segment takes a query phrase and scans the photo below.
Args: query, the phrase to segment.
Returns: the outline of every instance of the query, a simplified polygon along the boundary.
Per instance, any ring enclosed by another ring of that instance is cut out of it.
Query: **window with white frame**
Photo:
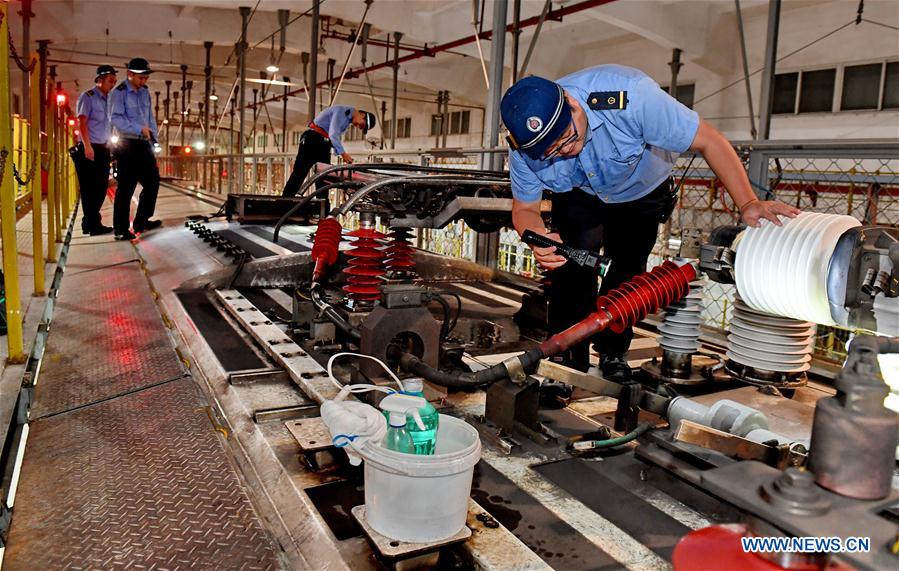
[[[777,74],[774,83],[773,114],[786,114],[841,111],[871,111],[899,108],[899,62],[871,62],[824,69],[804,70]]]
[[[407,138],[411,137],[411,117],[397,118],[397,134],[396,138]],[[392,130],[392,120],[388,119],[384,129],[384,135],[386,139],[390,139]]]

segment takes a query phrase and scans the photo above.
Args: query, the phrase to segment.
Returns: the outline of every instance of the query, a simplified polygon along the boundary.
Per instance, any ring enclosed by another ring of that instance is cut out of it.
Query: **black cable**
[[[880,22],[875,21],[867,19],[868,18],[862,18],[862,21],[879,26],[894,30],[899,31],[899,27],[894,26]]]
[[[435,301],[439,303],[443,310],[444,317],[441,324],[440,341],[443,342],[447,337],[449,333],[449,327],[451,320],[451,309],[448,302],[438,293],[430,293],[425,296],[428,301]]]
[[[449,373],[441,371],[423,362],[416,356],[393,348],[388,356],[397,359],[401,368],[406,371],[441,386],[449,388],[480,388],[509,377],[509,372],[504,363],[499,363],[485,369],[475,372]],[[545,357],[541,349],[535,348],[520,354],[517,358],[524,372],[533,372],[540,360]]]
[[[441,295],[445,295],[454,297],[457,302],[457,310],[455,315],[450,325],[448,330],[447,335],[451,334],[455,328],[460,317],[462,312],[462,306],[463,304],[462,299],[459,294],[452,292],[444,290],[437,290],[434,292]]]
[[[301,200],[292,206],[278,221],[275,225],[273,231],[273,236],[272,241],[277,244],[281,228],[292,215],[305,206],[314,199],[336,187],[341,186],[358,186],[362,183],[356,183],[348,181],[342,181],[335,183],[331,183],[318,188],[312,193],[306,196]]]
[[[245,253],[240,256],[240,258],[238,262],[238,266],[232,276],[229,282],[228,289],[233,289],[235,284],[238,277],[241,273],[246,263],[251,257],[249,253]]]

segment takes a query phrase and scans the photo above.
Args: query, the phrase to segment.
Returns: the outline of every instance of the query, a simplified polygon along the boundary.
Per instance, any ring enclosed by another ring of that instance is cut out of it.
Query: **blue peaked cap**
[[[500,108],[503,121],[509,132],[510,143],[513,149],[521,152],[533,159],[538,160],[543,156],[546,150],[567,128],[571,121],[571,111],[565,100],[563,88],[557,83],[535,76],[529,76],[518,81],[506,91],[502,99]]]

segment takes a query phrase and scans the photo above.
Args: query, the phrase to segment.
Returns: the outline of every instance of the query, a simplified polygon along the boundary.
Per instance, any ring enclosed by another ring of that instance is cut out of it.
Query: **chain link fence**
[[[753,183],[761,196],[780,200],[806,211],[854,216],[864,224],[899,225],[899,148],[895,145],[844,145],[819,146],[791,144],[778,145],[770,143],[763,146],[737,146],[738,153],[744,160]],[[674,172],[675,180],[680,186],[679,202],[672,216],[670,228],[663,228],[650,265],[660,262],[666,245],[670,244],[675,252],[682,229],[701,228],[705,235],[717,226],[738,223],[739,215],[733,202],[702,157],[685,155],[680,158]],[[734,286],[709,283],[706,289],[705,325],[718,329],[726,329],[730,321],[735,291]],[[846,355],[845,345],[851,332],[840,328],[818,326],[815,341],[816,356],[840,362]]]

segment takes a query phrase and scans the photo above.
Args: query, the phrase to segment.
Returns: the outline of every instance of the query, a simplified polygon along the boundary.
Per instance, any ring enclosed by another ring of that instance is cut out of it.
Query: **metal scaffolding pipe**
[[[760,114],[758,139],[767,140],[770,134],[771,117],[773,109],[774,83],[778,40],[781,4],[781,0],[769,0],[769,6],[765,60],[765,64],[763,73],[760,100]]]
[[[31,10],[32,0],[22,0],[22,8],[18,13],[22,18],[22,44],[19,48],[19,52],[23,58],[27,59],[30,55],[30,20],[34,15]],[[22,116],[30,118],[30,72],[22,71],[22,96],[20,100],[22,106],[21,110]]]
[[[243,153],[245,130],[246,83],[246,62],[247,40],[247,30],[250,12],[250,8],[245,6],[239,8],[242,21],[241,26],[241,36],[237,50],[238,56],[237,60],[238,76],[238,98],[239,114],[238,118],[239,122],[238,143],[239,153]],[[243,164],[238,165],[238,174],[237,179],[239,192],[243,192],[244,186],[244,171]]]
[[[394,53],[393,74],[392,97],[392,112],[390,136],[390,148],[394,149],[395,145],[397,126],[397,107],[398,85],[399,59],[399,45],[403,34],[399,32],[394,32]]]
[[[493,30],[491,52],[491,69],[488,96],[485,108],[486,117],[485,121],[486,131],[483,143],[485,148],[493,148],[497,146],[499,140],[500,122],[500,102],[503,89],[503,81],[505,46],[505,35],[508,6],[507,0],[495,0],[493,7]],[[497,264],[497,257],[499,245],[499,232],[479,233],[476,240],[476,261],[485,266],[495,268]],[[501,166],[501,158],[495,153],[484,154],[482,160],[482,168],[489,170],[498,170]]]
[[[746,91],[750,125],[750,134],[753,139],[757,138],[758,134],[756,128],[753,104],[753,100],[750,80],[750,76],[745,35],[745,31],[741,8],[740,4],[740,0],[735,0],[735,4],[738,27],[740,37],[741,53],[744,76],[744,80]]]
[[[518,79],[519,44],[519,40],[521,32],[520,20],[521,10],[521,0],[513,0],[513,7],[512,52],[512,83],[514,84]]]
[[[310,55],[309,78],[303,90],[307,91],[309,104],[308,109],[308,121],[312,122],[317,113],[316,102],[317,104],[317,61],[318,59],[320,0],[313,0],[311,28],[311,42]],[[302,92],[297,90],[294,94]]]
[[[208,140],[210,131],[209,114],[209,103],[211,95],[212,78],[211,51],[214,44],[210,41],[204,41],[204,47],[206,51],[205,56],[205,64],[204,71],[205,75],[204,98],[203,124],[204,138],[208,148],[212,143]]]

